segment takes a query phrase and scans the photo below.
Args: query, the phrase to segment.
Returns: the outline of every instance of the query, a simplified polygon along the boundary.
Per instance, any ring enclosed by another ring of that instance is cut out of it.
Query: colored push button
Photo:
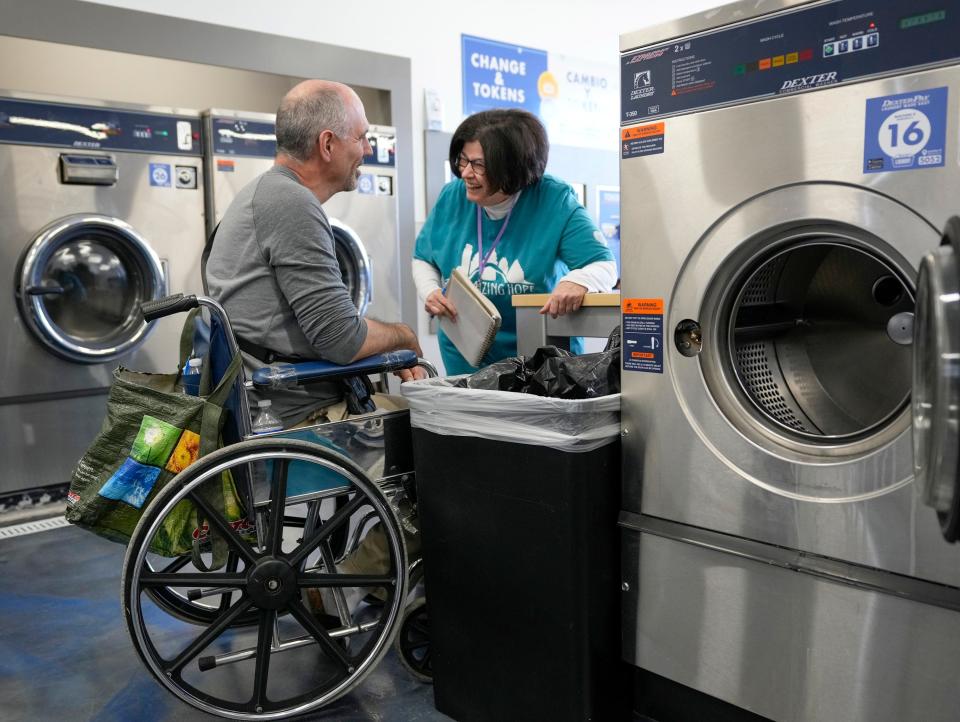
[[[799,52],[799,61],[802,62],[809,61],[813,59],[813,49],[805,49]]]
[[[776,56],[772,58],[772,67],[782,67],[785,63],[785,59],[783,55],[779,55],[781,56]]]
[[[878,45],[879,37],[879,33],[874,32],[867,35],[866,43],[868,47],[875,47]]]
[[[798,62],[799,56],[797,52],[795,52],[786,54],[786,64],[794,64]]]
[[[765,70],[769,70],[771,67],[771,58],[766,58],[759,60],[759,68],[761,71]]]
[[[834,56],[835,48],[833,43],[828,43],[824,45],[824,56],[827,57]]]
[[[734,76],[740,76],[745,75],[746,71],[746,64],[739,64],[734,67],[733,72]]]
[[[746,64],[746,69],[747,73],[755,72],[759,69],[757,61],[751,61]]]

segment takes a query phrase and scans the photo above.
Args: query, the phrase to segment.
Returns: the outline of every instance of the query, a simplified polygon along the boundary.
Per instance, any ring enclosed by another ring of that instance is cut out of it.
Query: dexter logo
[[[837,82],[837,72],[832,72],[807,76],[786,81],[782,85],[780,90],[782,91],[823,85]]]

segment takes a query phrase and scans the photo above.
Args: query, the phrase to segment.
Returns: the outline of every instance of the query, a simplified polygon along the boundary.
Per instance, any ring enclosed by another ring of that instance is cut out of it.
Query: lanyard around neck
[[[482,209],[478,204],[477,209],[477,235],[479,264],[477,281],[481,281],[483,270],[485,269],[487,262],[503,236],[509,222],[513,210],[513,206],[508,211],[503,224],[489,250],[484,255],[483,248],[482,225]]]

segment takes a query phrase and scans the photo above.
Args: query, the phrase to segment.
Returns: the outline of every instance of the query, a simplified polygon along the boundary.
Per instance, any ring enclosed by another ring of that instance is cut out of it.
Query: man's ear
[[[336,137],[332,131],[328,130],[323,130],[318,137],[317,147],[320,158],[326,162],[331,161],[333,150],[332,146]]]

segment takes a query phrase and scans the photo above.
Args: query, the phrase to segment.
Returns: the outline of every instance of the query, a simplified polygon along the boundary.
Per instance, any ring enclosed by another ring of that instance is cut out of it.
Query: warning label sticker
[[[665,144],[665,122],[660,122],[621,129],[621,151],[623,159],[654,154],[664,153]]]
[[[663,299],[623,299],[622,304],[622,347],[623,369],[627,371],[637,371],[651,373],[663,373],[663,328],[664,306]]]

